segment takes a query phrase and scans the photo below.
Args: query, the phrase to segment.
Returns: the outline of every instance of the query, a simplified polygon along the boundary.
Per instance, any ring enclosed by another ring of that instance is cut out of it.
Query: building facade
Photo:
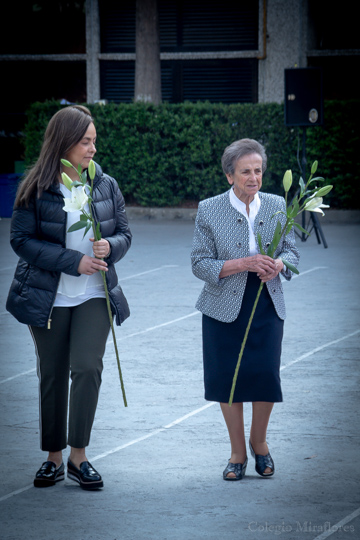
[[[356,85],[350,82],[351,74],[359,68],[360,47],[352,0],[343,0],[341,11],[325,0],[237,0],[158,0],[162,91],[162,99],[171,103],[204,100],[227,103],[282,103],[284,99],[284,69],[296,67],[322,67],[324,99],[344,99],[357,98]],[[132,101],[134,97],[135,63],[135,28],[136,0],[60,0],[56,2],[24,0],[21,11],[15,2],[6,6],[3,16],[4,24],[0,39],[0,58],[2,78],[0,108],[0,136],[1,154],[5,156],[7,172],[13,172],[11,162],[19,158],[18,136],[25,122],[25,111],[31,102],[48,99],[92,103],[99,100],[118,103]]]

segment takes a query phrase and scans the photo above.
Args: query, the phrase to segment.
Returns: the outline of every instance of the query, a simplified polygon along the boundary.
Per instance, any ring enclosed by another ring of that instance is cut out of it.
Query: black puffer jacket
[[[10,289],[7,301],[6,308],[19,322],[33,326],[46,327],[51,316],[61,272],[78,277],[77,269],[83,254],[75,250],[67,249],[65,244],[67,224],[67,214],[63,209],[64,204],[63,197],[58,185],[55,184],[38,199],[35,194],[31,199],[28,207],[18,207],[14,209],[11,224],[11,244],[16,254],[20,257]],[[125,211],[124,199],[116,181],[102,172],[101,167],[96,164],[96,174],[94,182],[92,210],[95,220],[100,223],[101,234],[111,245],[111,254],[106,260],[108,267],[106,278],[112,310],[116,317],[116,324],[120,325],[130,314],[126,299],[120,287],[114,265],[126,254],[131,244],[131,235]]]

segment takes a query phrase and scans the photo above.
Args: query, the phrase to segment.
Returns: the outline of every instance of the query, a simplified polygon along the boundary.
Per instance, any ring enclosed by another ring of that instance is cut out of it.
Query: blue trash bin
[[[21,174],[15,173],[8,174],[0,174],[0,218],[8,218],[12,216],[14,202],[19,181],[21,177]]]

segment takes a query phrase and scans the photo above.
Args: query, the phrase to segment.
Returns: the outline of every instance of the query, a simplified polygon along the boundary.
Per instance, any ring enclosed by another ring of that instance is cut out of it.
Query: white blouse
[[[249,216],[247,213],[246,208],[246,204],[241,201],[235,194],[232,187],[230,190],[230,202],[233,207],[244,215],[247,220],[249,227],[249,252],[250,256],[256,255],[259,251],[258,249],[254,232],[254,224],[255,218],[259,211],[261,205],[261,201],[257,192],[249,206]]]
[[[61,274],[56,297],[54,303],[54,307],[69,307],[78,305],[86,301],[91,298],[100,297],[105,297],[105,293],[103,279],[99,271],[89,276],[82,273],[80,276],[74,276],[63,273]],[[93,243],[88,239],[94,236],[91,228],[84,237],[84,229],[71,232],[66,232],[66,248],[75,250],[89,256],[94,257],[93,248],[92,250]],[[79,221],[81,215],[80,211],[67,212],[67,230],[75,223]],[[61,183],[60,188],[64,197],[71,197],[70,191]],[[84,211],[89,212],[89,208],[87,204]]]

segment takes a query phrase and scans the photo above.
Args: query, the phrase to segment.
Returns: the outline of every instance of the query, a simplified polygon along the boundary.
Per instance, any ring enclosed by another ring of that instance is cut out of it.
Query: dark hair
[[[73,105],[59,110],[50,120],[46,129],[40,154],[38,159],[32,168],[27,172],[26,176],[20,185],[16,197],[15,206],[28,205],[31,196],[36,192],[39,198],[43,191],[49,188],[53,183],[58,181],[58,177],[61,171],[61,164],[60,159],[65,157],[68,152],[77,144],[81,141],[93,119],[90,112],[86,107],[79,105]]]
[[[253,139],[242,139],[234,142],[232,144],[225,148],[221,161],[222,163],[223,173],[233,175],[235,171],[237,161],[245,156],[255,153],[259,154],[262,159],[262,172],[264,173],[266,169],[267,165],[267,158],[266,154],[265,149],[259,142]]]

